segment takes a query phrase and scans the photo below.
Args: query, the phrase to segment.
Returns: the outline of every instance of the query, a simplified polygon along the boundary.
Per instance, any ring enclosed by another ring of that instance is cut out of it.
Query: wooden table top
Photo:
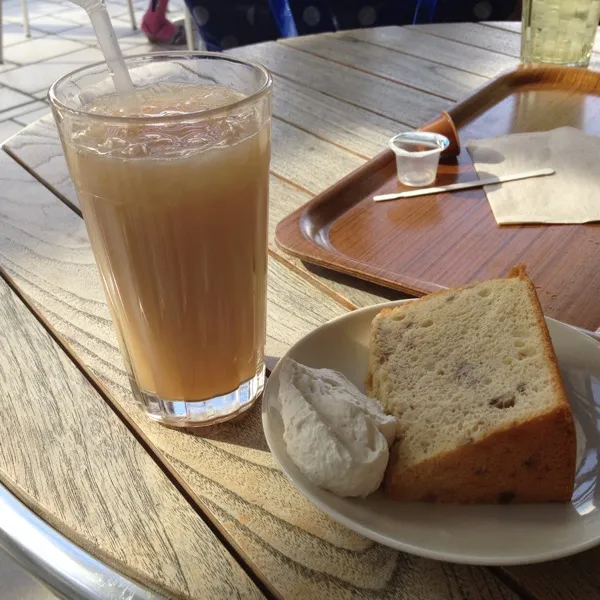
[[[276,598],[444,600],[583,599],[600,598],[600,548],[554,563],[499,569],[453,565],[415,557],[380,546],[341,527],[305,500],[280,472],[268,450],[262,431],[259,404],[242,421],[195,433],[167,429],[148,420],[132,398],[86,232],[52,119],[48,116],[8,141],[0,158],[0,481],[55,528],[115,569],[171,598]],[[520,25],[513,23],[469,23],[369,29],[285,40],[236,49],[234,53],[263,63],[275,74],[271,188],[267,355],[271,363],[301,337],[324,322],[354,308],[394,298],[400,294],[305,265],[279,253],[272,241],[275,224],[284,216],[382,150],[391,134],[422,124],[498,73],[518,63]],[[593,54],[592,66],[600,65],[600,54]]]

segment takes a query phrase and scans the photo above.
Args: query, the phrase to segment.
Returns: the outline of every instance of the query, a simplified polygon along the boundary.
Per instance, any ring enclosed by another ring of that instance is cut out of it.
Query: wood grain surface
[[[405,27],[382,27],[380,28],[355,30],[341,33],[339,35],[350,37],[395,50],[413,56],[428,60],[435,64],[439,64],[461,70],[487,78],[494,77],[518,64],[518,60],[508,56],[499,54],[482,48],[478,48],[450,40],[423,34],[417,30]]]
[[[507,22],[501,23],[492,22],[488,23],[465,23],[457,24],[456,32],[451,31],[452,27],[448,27],[449,24],[439,24],[443,27],[436,27],[437,23],[432,27],[426,26],[417,30],[420,32],[454,40],[470,46],[474,46],[487,49],[516,58],[520,57],[521,27],[521,22]],[[590,60],[590,68],[596,70],[600,69],[600,41],[596,35],[593,53]]]
[[[383,150],[386,146],[390,137],[409,128],[397,122],[335,98],[274,74],[273,115],[277,118],[308,132],[319,138],[346,149],[364,158],[371,158]]]
[[[344,65],[335,65],[325,59],[296,50],[287,45],[268,42],[232,50],[233,54],[258,61],[280,77],[323,93],[409,126],[415,126],[430,119],[438,113],[451,105],[451,101],[436,97],[416,89],[401,85]]]
[[[280,41],[294,48],[395,82],[407,85],[445,99],[458,100],[486,82],[486,78],[461,70],[434,63],[408,54],[402,54],[394,50],[374,45],[348,35],[332,34],[321,34],[317,35],[286,38]]]
[[[445,23],[436,23],[420,26],[409,26],[409,28],[423,34],[435,36],[457,42],[467,46],[473,46],[518,59],[520,55],[521,36],[519,26],[519,32],[515,32],[488,26],[480,23],[465,23],[453,24],[452,28]]]
[[[0,466],[0,481],[44,519],[80,546],[127,576],[170,597],[185,598],[260,598],[264,597],[199,516],[189,505],[145,450],[21,301],[0,277]],[[20,196],[36,204],[40,185],[25,179],[13,168],[8,174],[3,160],[0,183],[4,186],[9,183]]]
[[[404,555],[369,542],[331,521],[296,492],[275,466],[263,437],[258,406],[244,420],[195,435],[168,429],[147,421],[131,397],[84,229],[79,217],[22,171],[15,178],[37,188],[37,194],[23,197],[20,183],[0,191],[0,264],[66,344],[75,359],[98,381],[108,399],[156,454],[159,461],[174,475],[276,596],[285,598],[364,599],[398,598],[422,600],[518,597],[485,569],[450,565]],[[395,68],[394,75],[373,75],[345,64],[282,45],[263,44],[236,51],[263,62],[275,72],[275,117],[291,127],[283,130],[274,152],[282,154],[271,181],[271,232],[276,221],[324,186],[338,169],[338,178],[351,164],[338,149],[360,159],[375,156],[379,142],[361,144],[373,126],[373,139],[385,140],[387,128],[415,127],[452,105],[450,101],[397,82],[405,75]],[[270,268],[268,353],[279,356],[292,342],[322,322],[355,306],[379,300],[392,292],[372,287],[274,255]],[[473,54],[473,47],[430,34],[394,28],[373,41],[363,38],[378,35],[366,30],[346,35],[368,42],[360,45],[363,65],[383,47],[396,53],[400,65],[405,55],[454,69],[482,77],[491,77],[505,67],[507,56],[488,50]],[[598,598],[597,551],[554,563],[493,571],[512,581],[527,599]],[[76,203],[52,127],[34,126],[11,141],[10,150],[48,186]],[[299,153],[285,139],[295,129],[313,137],[292,137],[303,142],[305,153],[316,147],[324,164],[308,163],[319,168],[316,176],[296,171],[284,161],[297,159]],[[310,101],[315,103],[315,119],[312,123]],[[312,147],[313,138],[327,143]],[[344,123],[344,110],[349,112],[349,122]],[[403,44],[393,42],[394,32]]]
[[[339,178],[340,173],[348,174],[363,164],[365,159],[331,144],[313,135],[277,119],[273,119],[272,130],[272,148],[271,171],[281,177],[314,194],[334,184]]]
[[[11,138],[3,148],[10,153],[14,152],[14,157],[23,164],[25,168],[63,200],[79,210],[79,202],[76,196],[72,181],[69,175],[55,123],[52,115],[48,115],[20,132],[19,136]]]
[[[440,23],[408,27],[422,33],[456,41],[466,45],[486,49],[518,59],[520,55],[521,32],[521,23],[507,22],[491,23],[460,23],[456,24]],[[597,37],[595,44],[595,50],[592,54],[589,67],[597,71],[600,66],[600,56],[597,52],[600,48],[600,41]]]
[[[284,598],[314,597],[337,599],[399,598],[409,600],[465,599],[514,599],[514,594],[485,569],[449,565],[402,554],[373,543],[336,524],[304,499],[278,470],[264,440],[258,405],[241,421],[192,435],[163,427],[148,420],[132,397],[81,218],[21,170],[17,176],[18,184],[0,189],[0,265],[76,356],[145,441],[215,523],[228,536],[275,595]],[[267,354],[278,355],[318,325],[348,310],[276,260],[270,263]],[[39,189],[37,194],[22,194],[22,180]],[[9,168],[3,158],[2,173]]]
[[[591,330],[600,328],[600,252],[600,227],[596,224],[553,226],[532,224],[525,226],[497,226],[483,189],[375,204],[372,195],[397,191],[399,187],[393,153],[375,159],[286,218],[277,228],[277,242],[285,250],[297,257],[381,284],[419,295],[447,287],[502,276],[515,264],[523,261],[537,287],[543,309],[548,316]],[[592,134],[600,134],[600,75],[592,71],[543,67],[517,70],[503,76],[449,110],[462,140],[493,137],[509,133],[545,130],[567,125],[574,126]],[[457,161],[441,163],[438,179],[440,185],[473,179],[473,165],[464,147]]]

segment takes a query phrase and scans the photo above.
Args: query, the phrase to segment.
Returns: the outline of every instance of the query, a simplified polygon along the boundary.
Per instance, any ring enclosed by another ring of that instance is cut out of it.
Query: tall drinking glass
[[[125,101],[116,95],[105,63],[77,70],[55,82],[49,94],[68,165],[77,193],[135,396],[152,418],[166,424],[189,427],[223,422],[248,409],[263,390],[266,298],[268,190],[270,153],[271,75],[260,65],[219,54],[203,53],[169,53],[130,57],[126,61],[137,93]]]
[[[521,58],[523,62],[538,62],[577,66],[588,66],[600,17],[600,0],[523,0]]]

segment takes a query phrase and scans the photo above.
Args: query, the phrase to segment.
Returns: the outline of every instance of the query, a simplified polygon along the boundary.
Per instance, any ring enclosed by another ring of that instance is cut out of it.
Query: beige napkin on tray
[[[600,221],[600,137],[589,135],[578,129],[569,126],[546,132],[514,134],[492,139],[468,141],[467,146],[480,178],[491,175],[497,176],[549,167],[556,170],[555,175],[489,186],[484,188],[497,224],[536,223],[547,223],[562,224]]]

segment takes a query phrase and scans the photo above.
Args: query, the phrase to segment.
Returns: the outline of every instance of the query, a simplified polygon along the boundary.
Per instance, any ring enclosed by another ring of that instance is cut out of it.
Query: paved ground
[[[102,56],[99,50],[85,11],[68,0],[28,0],[31,38],[25,38],[21,5],[21,0],[0,0],[2,7],[4,63],[0,65],[0,143],[27,125],[49,112],[45,97],[49,86],[59,77],[81,66],[102,60]],[[105,0],[124,53],[134,54],[148,52],[157,49],[150,45],[142,31],[133,31],[128,11],[127,0]],[[149,0],[133,0],[138,27]],[[170,17],[177,18],[183,14],[183,0],[171,0]]]
[[[66,0],[28,0],[31,34],[31,38],[25,38],[20,0],[0,0],[2,7],[4,63],[0,65],[0,143],[49,112],[46,96],[49,85],[59,77],[81,66],[102,60],[102,56],[98,48],[85,11]],[[10,557],[0,550],[0,600],[50,600],[56,597],[22,570]],[[132,54],[148,52],[156,49],[148,43],[144,33],[132,29],[126,0],[106,0],[123,52]],[[147,5],[147,0],[134,0],[136,19],[138,26]],[[182,16],[182,0],[171,0],[171,18]]]

